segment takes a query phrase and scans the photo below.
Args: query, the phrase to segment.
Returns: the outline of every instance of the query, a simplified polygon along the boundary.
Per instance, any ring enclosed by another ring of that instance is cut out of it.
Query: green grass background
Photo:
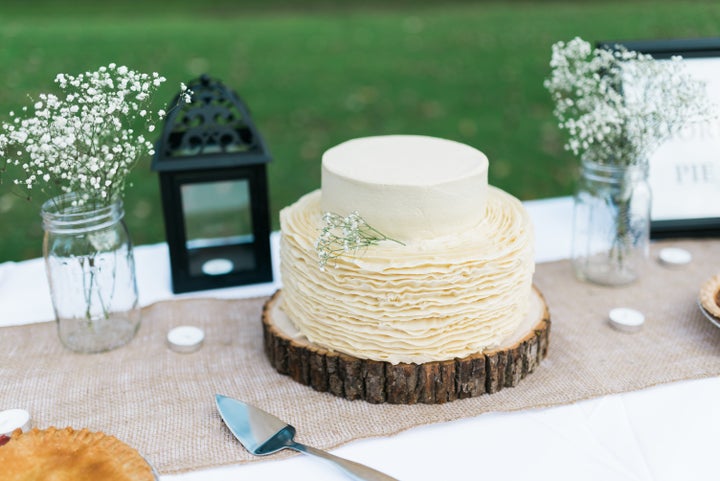
[[[54,89],[52,80],[58,72],[76,73],[114,62],[142,71],[157,71],[169,79],[154,100],[156,109],[165,106],[180,85],[206,72],[222,80],[245,100],[275,159],[269,167],[272,221],[277,229],[277,211],[319,185],[321,152],[338,143],[359,136],[396,133],[428,134],[464,142],[483,150],[490,159],[490,182],[523,200],[571,194],[577,160],[561,148],[564,140],[552,116],[550,99],[542,84],[548,73],[551,43],[579,35],[590,41],[718,36],[720,25],[720,1],[693,1],[531,2],[331,1],[292,2],[287,0],[239,1],[107,2],[83,0],[70,2],[0,0],[0,118],[30,102],[27,96]],[[17,197],[6,181],[0,187],[0,262],[41,256],[42,231],[39,215],[39,200],[29,203]],[[127,222],[136,245],[164,240],[158,182],[147,157],[139,162],[125,196]]]

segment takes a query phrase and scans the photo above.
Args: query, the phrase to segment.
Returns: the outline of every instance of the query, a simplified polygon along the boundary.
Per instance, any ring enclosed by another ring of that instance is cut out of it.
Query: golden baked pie
[[[91,432],[86,429],[76,430],[69,427],[62,429],[51,427],[44,430],[34,429],[23,434],[19,428],[13,433],[9,442],[0,447],[0,477],[5,481],[38,481],[42,480],[63,481],[97,480],[108,481],[154,481],[156,478],[150,465],[136,450],[114,437],[100,432]]]
[[[716,275],[706,281],[703,285],[700,292],[700,301],[704,309],[713,316],[720,318],[720,275]]]

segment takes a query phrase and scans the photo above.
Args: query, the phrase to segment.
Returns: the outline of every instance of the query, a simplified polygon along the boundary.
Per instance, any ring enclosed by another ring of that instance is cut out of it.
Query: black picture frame
[[[688,237],[692,238],[720,236],[720,139],[718,139],[718,150],[706,149],[693,167],[702,169],[699,174],[706,183],[717,180],[717,213],[698,215],[698,212],[688,211],[686,215],[659,216],[654,213],[651,217],[651,239]],[[720,71],[720,37],[712,38],[650,40],[616,41],[606,41],[598,42],[597,46],[601,48],[614,49],[620,45],[630,50],[648,54],[657,59],[669,59],[674,56],[680,56],[686,59],[707,59]],[[671,201],[679,205],[687,205],[689,198],[708,206],[713,199],[699,198],[703,191],[689,186],[680,193],[676,192],[672,199],[667,198],[663,201]],[[653,204],[655,210],[658,193],[664,189],[657,188],[657,175],[653,176],[653,163],[657,167],[662,159],[662,149],[658,149],[659,154],[654,154],[649,158],[651,175],[650,181],[654,199]],[[705,155],[718,157],[709,165],[708,160],[704,160]],[[683,159],[683,169],[687,167],[687,159]],[[676,165],[675,169],[677,178],[680,167]],[[715,175],[707,172],[708,165]],[[720,83],[720,74],[716,77]],[[704,61],[703,65],[710,64]],[[720,128],[717,133],[720,137]]]

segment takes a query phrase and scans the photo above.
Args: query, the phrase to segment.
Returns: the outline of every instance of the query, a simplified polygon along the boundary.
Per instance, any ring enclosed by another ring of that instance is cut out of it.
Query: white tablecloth
[[[509,413],[491,413],[464,420],[415,428],[391,437],[356,441],[332,451],[338,455],[370,465],[402,480],[494,479],[629,481],[718,479],[716,432],[720,432],[720,378],[675,383],[624,394],[608,396],[566,406]],[[53,316],[42,260],[35,259],[23,262],[0,264],[0,326],[52,320]],[[340,480],[348,479],[330,466],[309,457],[299,455],[285,460],[274,460],[270,457],[258,462],[161,477],[163,481],[230,481],[257,479]],[[279,282],[174,296],[170,289],[169,263],[166,244],[137,247],[135,252],[141,305],[147,305],[163,299],[186,297],[246,297],[271,294],[279,286]],[[541,262],[567,258],[569,251],[572,202],[568,197],[525,202],[536,228],[536,261]],[[278,234],[272,234],[273,253],[277,255]],[[18,406],[0,406],[1,410]]]

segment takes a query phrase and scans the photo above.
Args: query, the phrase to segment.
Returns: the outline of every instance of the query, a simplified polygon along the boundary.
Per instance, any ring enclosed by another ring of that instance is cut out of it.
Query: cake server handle
[[[287,445],[288,448],[303,453],[319,457],[333,464],[353,479],[357,481],[398,481],[397,479],[369,467],[334,455],[322,450],[293,441],[293,442]]]

